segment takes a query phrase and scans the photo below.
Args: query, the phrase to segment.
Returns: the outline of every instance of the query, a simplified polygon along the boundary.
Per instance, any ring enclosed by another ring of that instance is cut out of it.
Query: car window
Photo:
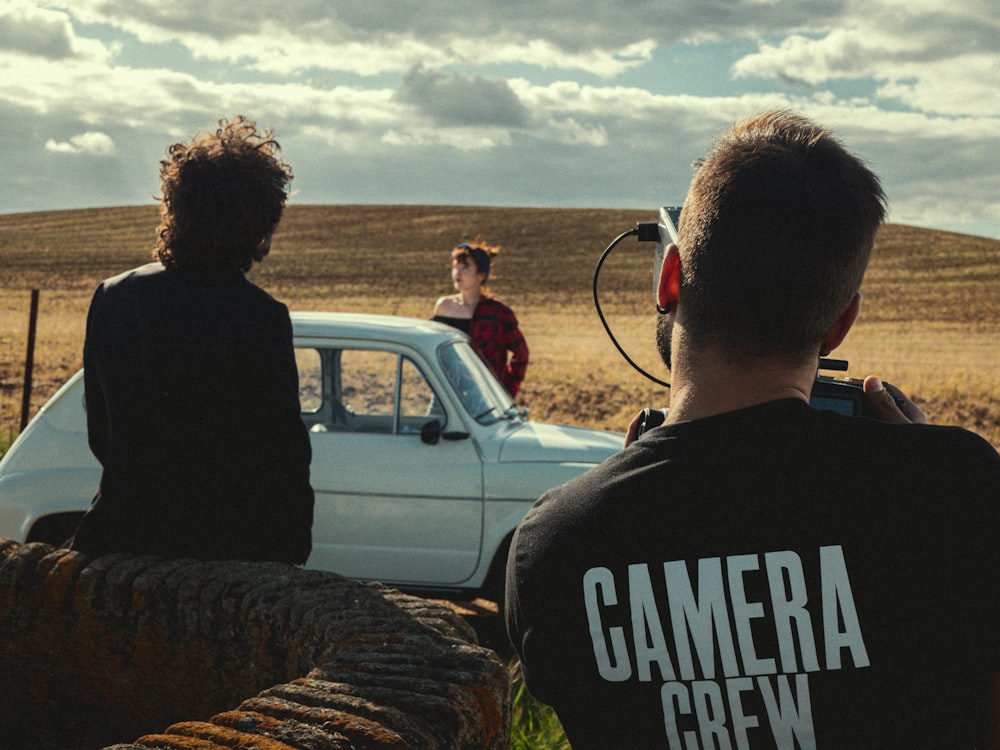
[[[443,425],[446,421],[444,411],[432,388],[417,364],[410,358],[395,352],[365,349],[320,349],[303,347],[295,349],[299,370],[300,398],[303,420],[314,432],[342,431],[393,434],[418,434],[431,419],[438,419]]]
[[[508,415],[513,406],[512,400],[475,351],[466,342],[459,342],[439,348],[438,357],[445,375],[471,416],[482,424],[490,424]]]
[[[313,348],[295,348],[295,354],[298,368],[300,409],[305,414],[315,414],[319,412],[323,404],[322,362],[319,351]]]
[[[407,357],[402,357],[401,369],[400,414],[403,419],[426,417],[435,411],[435,403],[433,391],[415,363]]]
[[[397,363],[398,355],[392,352],[365,350],[343,350],[340,354],[340,400],[344,407],[351,413],[368,417],[382,416],[392,418],[394,407]]]

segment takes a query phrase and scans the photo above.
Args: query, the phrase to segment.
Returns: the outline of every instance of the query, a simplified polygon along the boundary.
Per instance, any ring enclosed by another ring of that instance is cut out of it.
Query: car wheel
[[[505,594],[506,565],[513,535],[509,535],[499,547],[493,559],[489,572],[482,588],[479,593],[481,597],[494,602],[498,605],[498,612],[502,617],[503,613]]]

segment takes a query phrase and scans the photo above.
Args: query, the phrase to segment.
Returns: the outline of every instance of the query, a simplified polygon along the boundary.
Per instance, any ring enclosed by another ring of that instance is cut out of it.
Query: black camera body
[[[642,411],[637,424],[636,439],[647,431],[664,423],[668,413],[668,409],[658,409],[647,407]]]
[[[872,416],[868,408],[863,389],[863,380],[856,378],[837,378],[831,375],[817,374],[810,396],[810,405],[817,409],[832,411],[845,416]],[[639,418],[636,437],[640,436],[648,430],[664,423],[668,409],[644,408]],[[847,369],[848,363],[844,360],[820,358],[819,369],[843,371]]]
[[[810,403],[814,408],[832,411],[847,416],[871,416],[867,407],[863,390],[863,380],[855,378],[837,378],[829,375],[817,374],[810,396]],[[820,370],[847,370],[848,363],[844,360],[821,358],[819,366]]]

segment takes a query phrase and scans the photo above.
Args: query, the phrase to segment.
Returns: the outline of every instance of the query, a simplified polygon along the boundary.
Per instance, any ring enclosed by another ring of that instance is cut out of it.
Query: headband
[[[490,258],[488,254],[480,248],[472,246],[466,243],[461,243],[454,249],[462,249],[466,251],[474,257],[476,264],[479,269],[485,276],[484,280],[489,277],[490,269]]]

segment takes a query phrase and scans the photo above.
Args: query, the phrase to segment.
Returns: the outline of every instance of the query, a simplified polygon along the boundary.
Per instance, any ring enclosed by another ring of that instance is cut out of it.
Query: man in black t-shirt
[[[1000,667],[1000,457],[986,441],[962,429],[930,426],[913,403],[872,376],[865,380],[866,404],[882,421],[813,410],[807,403],[819,358],[839,345],[859,315],[861,279],[885,212],[878,179],[827,131],[789,112],[762,114],[732,128],[699,166],[680,218],[679,243],[668,247],[658,286],[658,348],[673,377],[667,422],[635,440],[633,424],[624,452],[542,497],[517,529],[507,567],[506,621],[530,692],[555,708],[574,748],[996,748],[989,726],[1000,713],[993,685]]]

